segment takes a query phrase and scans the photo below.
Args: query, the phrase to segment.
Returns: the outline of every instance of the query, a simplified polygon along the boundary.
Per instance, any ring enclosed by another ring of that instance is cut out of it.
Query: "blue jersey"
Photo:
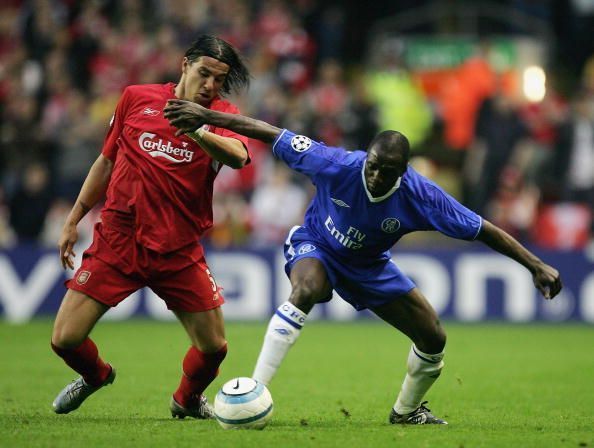
[[[309,236],[314,238],[316,243],[337,256],[355,261],[390,257],[389,250],[401,237],[410,232],[435,230],[454,238],[468,240],[476,239],[483,221],[480,216],[463,206],[434,183],[418,173],[410,166],[392,189],[384,197],[375,198],[368,192],[364,177],[364,167],[367,155],[364,151],[349,152],[341,148],[325,146],[306,137],[284,130],[273,142],[273,153],[291,168],[308,176],[316,187],[316,194],[306,212],[304,226]]]

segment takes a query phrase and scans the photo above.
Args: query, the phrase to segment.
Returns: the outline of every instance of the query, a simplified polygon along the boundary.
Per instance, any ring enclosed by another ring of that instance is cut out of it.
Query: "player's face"
[[[378,151],[372,147],[369,149],[364,171],[367,188],[373,197],[379,197],[385,195],[396,183],[399,177],[403,175],[406,170],[407,164],[399,154],[387,153],[384,151]]]
[[[193,101],[203,106],[208,106],[213,99],[217,96],[224,83],[230,68],[228,65],[216,59],[206,56],[202,56],[192,62],[184,58],[182,69],[183,73],[182,79],[180,83],[184,84],[182,89],[184,100]]]

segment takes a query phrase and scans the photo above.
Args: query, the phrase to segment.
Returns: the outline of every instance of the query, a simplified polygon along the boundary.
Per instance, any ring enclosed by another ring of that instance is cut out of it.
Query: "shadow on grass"
[[[33,413],[26,415],[0,415],[0,426],[7,425],[23,425],[34,424],[38,426],[44,424],[73,426],[88,424],[99,424],[108,426],[112,425],[120,427],[127,424],[164,424],[168,423],[181,425],[183,424],[210,425],[217,423],[213,421],[198,420],[192,418],[180,419],[174,419],[170,417],[156,417],[137,415],[130,415],[126,416],[118,415],[108,416],[104,415],[100,416],[62,415],[57,415],[41,413]]]

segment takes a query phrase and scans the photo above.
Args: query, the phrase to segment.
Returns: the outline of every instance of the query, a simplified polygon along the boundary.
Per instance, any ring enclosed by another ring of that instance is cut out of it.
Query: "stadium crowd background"
[[[433,2],[423,1],[375,2],[362,11],[359,2],[256,0],[88,0],[4,0],[0,6],[0,248],[31,243],[54,247],[66,216],[99,149],[122,88],[129,84],[177,81],[184,50],[199,33],[215,34],[235,45],[245,57],[253,76],[250,91],[235,100],[242,112],[307,135],[331,145],[363,150],[376,132],[389,127],[404,131],[414,144],[413,166],[445,187],[452,195],[528,244],[552,248],[582,248],[593,244],[594,164],[594,1],[516,1],[497,2],[549,23],[554,45],[546,62],[547,92],[541,102],[531,103],[510,94],[512,81],[498,73],[480,51],[462,65],[455,80],[441,83],[439,93],[430,97],[396,52],[380,52],[380,62],[368,62],[366,32],[375,19]],[[253,245],[277,245],[283,241],[288,228],[300,222],[312,191],[309,183],[274,161],[269,148],[253,141],[253,163],[241,171],[223,170],[215,184],[215,224],[206,243],[219,248]],[[455,24],[440,22],[416,31],[437,35],[456,32]],[[99,209],[87,216],[80,232],[90,234]],[[447,1],[434,3],[459,4],[465,2]],[[427,235],[412,240],[427,242]],[[502,32],[517,33],[511,26]]]

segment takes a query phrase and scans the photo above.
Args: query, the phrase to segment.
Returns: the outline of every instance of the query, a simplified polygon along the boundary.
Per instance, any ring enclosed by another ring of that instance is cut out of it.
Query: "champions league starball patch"
[[[301,135],[295,135],[291,140],[291,145],[293,149],[294,150],[298,152],[303,152],[310,148],[312,141],[311,139],[305,136]]]

